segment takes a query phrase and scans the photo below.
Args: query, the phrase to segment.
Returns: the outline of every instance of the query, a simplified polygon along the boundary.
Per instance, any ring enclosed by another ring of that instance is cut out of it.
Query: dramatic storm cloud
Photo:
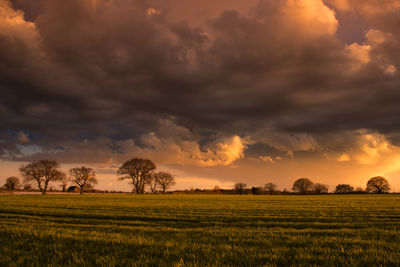
[[[147,157],[178,176],[177,188],[211,186],[215,184],[229,187],[234,182],[243,181],[251,185],[261,185],[270,181],[287,188],[296,177],[303,176],[333,185],[343,181],[362,186],[371,175],[387,175],[394,188],[400,189],[400,98],[400,42],[399,21],[400,3],[396,0],[323,0],[230,1],[144,0],[80,0],[60,1],[0,0],[0,154],[3,173],[15,174],[11,169],[16,163],[45,158],[54,158],[65,164],[92,164],[102,176],[104,188],[115,181],[115,168],[130,157]]]

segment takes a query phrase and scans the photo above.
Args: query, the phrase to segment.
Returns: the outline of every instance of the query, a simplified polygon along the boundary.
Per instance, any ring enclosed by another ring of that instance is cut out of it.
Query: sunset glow
[[[66,1],[30,0],[0,0],[0,186],[8,176],[19,176],[19,167],[28,162],[40,159],[56,159],[66,173],[69,168],[85,165],[95,170],[99,189],[132,191],[127,181],[118,181],[116,171],[123,162],[134,157],[151,159],[160,171],[168,171],[176,177],[175,189],[231,187],[239,181],[251,186],[261,186],[269,182],[275,183],[280,190],[291,189],[294,180],[303,177],[328,185],[331,192],[338,183],[365,188],[368,179],[374,176],[385,176],[390,183],[392,192],[400,192],[400,41],[399,20],[400,4],[398,0],[373,1],[349,0],[278,0],[274,1],[244,0],[199,1],[177,0],[138,1],[134,0],[70,0]]]

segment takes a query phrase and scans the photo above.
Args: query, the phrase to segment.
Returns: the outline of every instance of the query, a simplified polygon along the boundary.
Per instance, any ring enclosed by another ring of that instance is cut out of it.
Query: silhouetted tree
[[[30,183],[26,183],[25,185],[24,183],[23,190],[26,191],[31,191],[32,189],[32,185]]]
[[[158,185],[156,177],[154,174],[151,174],[148,180],[148,182],[147,182],[150,187],[150,189],[151,193],[155,193],[157,190]]]
[[[262,194],[262,187],[254,187],[254,185],[251,189],[253,195],[258,195]]]
[[[264,185],[264,190],[268,192],[270,194],[274,193],[276,191],[277,187],[277,185],[273,183],[268,183]]]
[[[328,193],[328,187],[329,189],[328,185],[319,183],[315,183],[314,186],[314,192],[317,194],[324,194]]]
[[[247,184],[243,183],[237,183],[234,185],[234,189],[237,193],[242,194],[243,194],[243,193],[247,186]]]
[[[372,178],[367,182],[367,186],[366,191],[381,194],[379,193],[384,193],[390,191],[390,186],[388,182],[384,177],[381,176],[377,176]]]
[[[77,168],[73,168],[69,171],[72,178],[72,180],[80,189],[80,194],[83,194],[84,190],[88,190],[95,187],[93,186],[98,182],[96,178],[95,177],[95,173],[93,169],[82,166],[83,167]]]
[[[20,189],[21,185],[20,179],[18,177],[12,176],[10,177],[8,177],[5,182],[4,187],[7,190],[12,191]]]
[[[313,191],[314,187],[314,185],[312,181],[310,179],[306,178],[299,178],[299,179],[295,181],[292,187],[292,190],[296,192],[299,192],[304,195],[308,193],[306,192],[310,192]]]
[[[138,194],[144,194],[145,185],[149,183],[148,182],[150,178],[153,173],[152,173],[156,168],[155,164],[151,160],[138,158],[133,158],[133,159],[126,161],[123,165],[119,167],[117,173],[120,177],[118,178],[121,180],[130,179],[133,186],[132,192],[136,192]]]
[[[59,181],[65,177],[65,174],[58,170],[59,165],[56,161],[52,160],[38,160],[40,161],[35,161],[28,164],[20,168],[21,173],[24,178],[25,182],[29,183],[29,182],[33,181],[37,183],[38,188],[43,195],[47,193],[48,186],[50,182]]]
[[[354,191],[354,190],[353,186],[352,186],[348,184],[339,184],[336,186],[335,193],[350,193]]]
[[[162,193],[164,193],[172,186],[176,184],[174,176],[169,173],[165,172],[159,172],[155,174],[154,174],[157,184],[161,187]]]
[[[213,192],[218,193],[220,193],[221,192],[221,188],[217,185],[215,185],[213,189]]]

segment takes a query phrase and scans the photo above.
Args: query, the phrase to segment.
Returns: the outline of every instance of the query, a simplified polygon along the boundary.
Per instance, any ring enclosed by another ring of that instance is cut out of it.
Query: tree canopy
[[[159,172],[155,174],[154,175],[155,179],[157,184],[161,187],[162,192],[164,193],[172,186],[176,184],[174,176],[167,172]]]
[[[312,181],[310,179],[306,178],[300,178],[296,180],[293,185],[292,188],[293,191],[298,192],[305,195],[308,191],[309,192],[313,191],[314,187],[314,185]]]
[[[66,175],[58,169],[60,165],[56,161],[52,160],[38,160],[40,161],[35,161],[28,164],[20,168],[20,171],[26,183],[32,182],[33,181],[37,183],[38,188],[42,194],[46,194],[48,187],[49,183],[52,182],[62,180]]]
[[[348,184],[339,184],[336,186],[335,193],[340,193],[338,194],[343,193],[341,194],[346,193],[350,193],[354,191],[354,190],[353,186],[352,186]]]
[[[276,191],[277,187],[277,185],[273,183],[268,183],[264,185],[264,190],[265,190],[271,194]]]
[[[6,190],[13,191],[19,189],[20,189],[21,185],[20,179],[19,178],[15,176],[10,176],[12,177],[8,177],[5,182],[4,187]]]
[[[153,172],[156,168],[156,166],[150,159],[134,158],[127,161],[120,166],[117,172],[120,180],[131,179],[130,183],[132,184],[133,188],[132,192],[139,194],[143,194],[145,190],[145,186],[148,184],[150,179],[152,174],[153,176]]]
[[[234,185],[234,189],[237,193],[242,194],[243,194],[243,193],[247,186],[247,184],[243,183],[237,183]]]
[[[314,192],[317,194],[324,194],[328,193],[328,190],[329,186],[325,184],[317,183],[315,183],[314,186]]]
[[[93,169],[82,166],[82,167],[78,168],[74,168],[70,169],[70,174],[72,178],[72,181],[77,184],[78,187],[79,185],[80,190],[80,194],[84,194],[83,193],[85,189],[93,188],[95,184],[99,181],[95,178],[95,173]]]
[[[388,182],[385,177],[379,176],[375,176],[377,177],[372,177],[367,183],[367,188],[365,189],[369,192],[381,194],[380,193],[390,192],[390,186]]]

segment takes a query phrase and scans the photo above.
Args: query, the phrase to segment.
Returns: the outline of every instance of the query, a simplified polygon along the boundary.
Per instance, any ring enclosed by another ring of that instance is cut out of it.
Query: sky
[[[339,182],[364,187],[369,178],[379,175],[387,177],[393,191],[400,192],[400,2],[396,0],[203,0],[76,0],[62,1],[40,0],[0,0],[0,185],[10,175],[19,175],[18,168],[34,160],[53,159],[60,163],[63,170],[84,165],[96,169],[100,189],[131,191],[127,181],[118,181],[115,171],[125,161],[134,157],[151,159],[160,170],[171,172],[176,178],[174,189],[232,187],[235,182],[243,182],[250,186],[260,186],[272,181],[281,189],[290,189],[296,178],[307,177],[313,181],[329,185],[331,192]]]

